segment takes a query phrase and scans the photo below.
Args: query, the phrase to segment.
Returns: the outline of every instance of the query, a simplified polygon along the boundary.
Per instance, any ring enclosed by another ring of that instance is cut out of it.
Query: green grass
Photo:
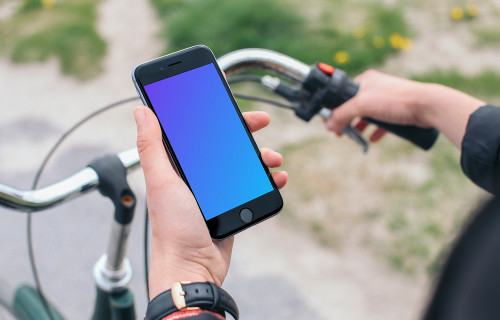
[[[364,16],[360,24],[351,26],[337,25],[335,21],[344,21],[349,1],[336,1],[346,9],[342,10],[335,10],[330,13],[325,13],[318,19],[313,19],[302,12],[306,11],[293,1],[279,0],[275,1],[257,0],[222,1],[218,0],[151,0],[163,24],[162,35],[168,39],[169,47],[164,51],[169,52],[200,43],[209,46],[217,57],[237,49],[252,47],[266,48],[278,51],[310,64],[319,61],[336,65],[352,73],[359,72],[374,65],[382,63],[397,50],[389,45],[389,37],[396,32],[406,37],[410,34],[409,28],[404,19],[401,8],[363,2],[359,7]],[[333,57],[338,50],[348,53],[348,60],[340,66]],[[373,38],[377,36],[383,38],[385,44],[378,49],[373,46]],[[362,37],[354,37],[353,32],[357,28],[364,29]],[[324,2],[315,1],[306,5],[324,6]]]
[[[472,209],[477,200],[478,192],[462,173],[459,163],[459,151],[449,142],[441,138],[428,155],[416,154],[412,157],[418,157],[430,171],[426,179],[418,183],[410,183],[403,177],[395,176],[381,185],[387,196],[386,201],[391,204],[387,213],[383,220],[389,233],[387,238],[378,240],[378,249],[393,267],[408,273],[419,273],[423,271],[434,272],[439,269],[450,242]],[[401,155],[399,160],[394,158],[393,161],[404,161],[405,156]],[[395,148],[393,143],[390,148]]]
[[[477,40],[477,45],[482,47],[489,46],[499,46],[500,44],[500,33],[498,29],[499,28],[491,28],[484,27],[480,28],[476,28],[471,30],[475,35]]]
[[[106,49],[106,43],[97,32],[95,27],[97,18],[96,7],[100,0],[79,0],[54,2],[53,6],[43,6],[41,0],[25,0],[16,14],[6,20],[0,21],[0,48],[4,53],[8,54],[13,62],[19,63],[37,61],[45,61],[53,57],[58,60],[63,73],[82,79],[88,79],[98,74],[102,69],[102,62]]]

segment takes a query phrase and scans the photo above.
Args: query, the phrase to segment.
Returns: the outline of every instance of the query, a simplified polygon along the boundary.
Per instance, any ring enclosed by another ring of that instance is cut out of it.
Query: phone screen
[[[190,187],[206,220],[210,219],[272,191],[273,187],[239,117],[237,112],[213,63],[205,65],[144,86],[145,90],[162,126]]]

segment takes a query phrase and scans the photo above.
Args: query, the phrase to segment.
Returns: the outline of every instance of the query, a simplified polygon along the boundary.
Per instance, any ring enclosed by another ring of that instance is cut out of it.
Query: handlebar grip
[[[381,128],[398,136],[411,142],[424,150],[429,150],[434,144],[438,137],[439,133],[440,132],[433,128],[422,128],[411,125],[402,125],[392,124],[380,121],[370,118],[362,118],[371,123],[376,125]]]

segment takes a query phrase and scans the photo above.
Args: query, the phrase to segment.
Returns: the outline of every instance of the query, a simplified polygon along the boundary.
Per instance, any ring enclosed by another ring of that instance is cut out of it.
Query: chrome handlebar
[[[62,203],[94,189],[99,185],[99,177],[95,171],[90,167],[86,167],[72,176],[46,187],[35,190],[22,191],[0,183],[0,206],[11,208],[20,211],[41,211]],[[297,60],[287,56],[270,50],[262,49],[243,49],[231,52],[219,58],[218,62],[220,66],[228,75],[247,70],[254,70],[263,69],[297,82],[302,82],[307,76],[310,70],[309,66]],[[128,172],[140,166],[138,153],[136,147],[122,152],[117,155]]]
[[[57,205],[63,202],[78,196],[96,188],[99,184],[99,177],[95,170],[89,167],[86,167],[73,175],[49,186],[35,190],[22,191],[2,184],[0,184],[0,206],[11,208],[20,211],[41,211]],[[131,149],[118,153],[118,157],[128,172],[140,166],[137,148],[131,148]]]
[[[300,83],[306,79],[310,71],[310,66],[304,63],[290,57],[277,52],[265,49],[254,49],[250,48],[233,51],[217,59],[221,69],[225,71],[227,75],[247,70],[256,70],[260,69],[269,71]]]

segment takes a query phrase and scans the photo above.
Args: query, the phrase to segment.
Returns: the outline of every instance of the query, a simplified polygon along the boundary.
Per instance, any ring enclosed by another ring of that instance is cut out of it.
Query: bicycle
[[[126,256],[128,238],[133,220],[137,199],[127,182],[126,175],[139,167],[139,158],[135,147],[117,154],[96,158],[88,166],[69,177],[46,187],[39,189],[24,191],[0,184],[0,205],[13,210],[29,212],[28,218],[35,212],[43,211],[69,201],[96,189],[105,197],[110,199],[114,207],[114,215],[106,253],[101,256],[94,266],[93,273],[96,289],[93,319],[135,319],[136,315],[134,298],[128,286],[132,276],[132,267]],[[326,119],[331,115],[331,110],[354,96],[359,88],[343,71],[321,63],[311,66],[279,53],[263,49],[243,49],[229,53],[218,59],[221,69],[227,73],[229,83],[246,82],[257,82],[268,88],[273,93],[287,100],[289,104],[263,98],[238,94],[234,95],[240,98],[260,101],[291,110],[304,121],[309,121],[317,114]],[[64,319],[60,312],[47,299],[37,283],[36,288],[28,285],[21,285],[6,292],[5,287],[0,287],[0,304],[16,319],[42,319],[55,320]],[[439,134],[435,129],[423,129],[415,127],[394,125],[368,119],[367,120],[412,142],[426,150],[432,147]],[[343,131],[346,135],[361,146],[365,153],[368,149],[368,143],[357,130],[349,126]],[[275,76],[235,75],[244,71],[264,70]],[[42,170],[53,152],[58,147],[59,141],[42,164]],[[113,104],[108,108],[138,98],[134,97]],[[147,264],[147,242],[145,248],[145,260]],[[37,277],[35,271],[35,282],[38,283]],[[84,119],[78,126],[88,119]]]

